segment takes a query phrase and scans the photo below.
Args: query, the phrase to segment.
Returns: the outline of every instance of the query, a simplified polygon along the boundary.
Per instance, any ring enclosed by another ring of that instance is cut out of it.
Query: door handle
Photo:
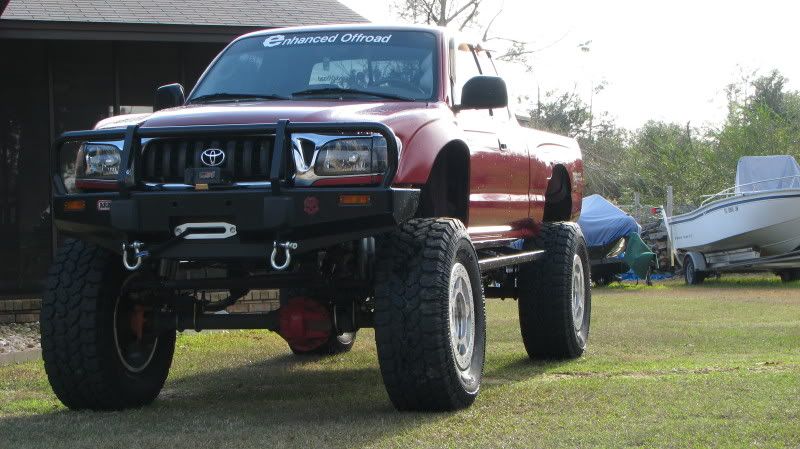
[[[504,143],[499,140],[498,139],[499,149],[502,150],[506,150],[508,149],[507,144]]]

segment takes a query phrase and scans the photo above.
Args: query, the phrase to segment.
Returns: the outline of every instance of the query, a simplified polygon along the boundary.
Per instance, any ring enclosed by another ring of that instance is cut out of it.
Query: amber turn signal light
[[[368,205],[371,203],[371,199],[370,195],[339,195],[339,206],[351,206]]]
[[[71,212],[76,212],[85,210],[86,204],[84,200],[69,200],[64,202],[64,211]]]

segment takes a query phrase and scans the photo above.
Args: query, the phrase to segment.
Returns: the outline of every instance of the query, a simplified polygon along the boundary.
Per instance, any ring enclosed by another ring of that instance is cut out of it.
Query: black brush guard
[[[368,122],[330,123],[291,123],[285,119],[272,124],[178,126],[164,127],[141,127],[137,125],[116,129],[66,132],[54,142],[51,164],[52,196],[51,208],[56,226],[63,233],[102,245],[116,252],[122,252],[120,243],[142,240],[148,255],[171,259],[263,259],[269,255],[276,241],[297,243],[295,252],[299,254],[388,231],[415,214],[419,198],[419,189],[390,187],[398,165],[398,148],[395,134],[385,124]],[[210,137],[275,135],[269,174],[263,186],[255,188],[228,188],[204,191],[184,190],[147,190],[136,174],[141,173],[142,138]],[[351,187],[293,187],[292,182],[290,134],[299,133],[378,133],[387,140],[387,170],[380,185]],[[123,140],[117,191],[69,193],[61,174],[61,150],[66,142]],[[232,222],[237,231],[235,236],[216,240],[186,240],[174,233],[176,227],[186,222]],[[340,205],[340,195],[369,195],[369,205]],[[85,200],[84,210],[66,211],[65,203],[72,200]],[[306,201],[313,201],[318,207],[308,209]]]

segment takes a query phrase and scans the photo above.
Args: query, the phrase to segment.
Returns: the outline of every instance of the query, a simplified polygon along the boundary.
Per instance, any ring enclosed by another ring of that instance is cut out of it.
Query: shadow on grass
[[[548,373],[558,373],[560,367],[567,365],[573,361],[567,360],[554,360],[534,361],[520,354],[520,357],[506,361],[488,370],[484,374],[484,379],[488,390],[499,384],[504,384],[517,382],[527,380]]]
[[[393,438],[421,426],[431,426],[454,415],[450,413],[402,413],[395,411],[387,397],[376,361],[365,366],[361,354],[353,353],[361,361],[357,367],[341,367],[349,355],[340,356],[334,361],[317,357],[299,357],[289,354],[277,355],[241,365],[183,376],[175,375],[169,379],[160,397],[151,406],[119,412],[79,412],[64,410],[0,419],[0,441],[14,448],[41,447],[230,447],[229,442],[236,442],[233,447],[263,446],[349,447],[391,442]],[[535,363],[521,357],[487,371],[485,387],[488,391],[500,384],[513,383],[542,373],[562,362]],[[183,366],[198,359],[182,360]]]

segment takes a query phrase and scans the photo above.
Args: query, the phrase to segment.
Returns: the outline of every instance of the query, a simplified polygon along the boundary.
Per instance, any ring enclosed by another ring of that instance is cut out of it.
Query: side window
[[[470,78],[480,75],[480,72],[476,62],[474,54],[471,47],[463,44],[454,50],[455,54],[455,70],[454,72],[455,78],[453,86],[453,94],[454,104],[459,104],[461,99],[461,92],[464,85]]]

